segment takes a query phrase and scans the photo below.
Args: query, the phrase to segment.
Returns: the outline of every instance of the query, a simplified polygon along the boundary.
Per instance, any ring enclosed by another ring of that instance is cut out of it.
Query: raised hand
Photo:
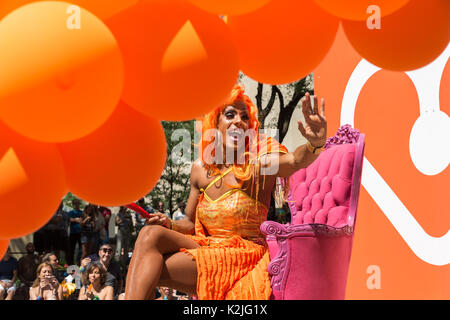
[[[304,137],[310,142],[312,146],[316,147],[320,147],[324,145],[326,141],[327,137],[327,121],[325,115],[325,102],[322,97],[320,105],[320,111],[319,108],[318,99],[316,95],[313,96],[314,103],[314,107],[311,106],[310,94],[306,92],[306,94],[302,101],[302,110],[305,120],[305,126],[299,119],[298,124],[299,130]]]

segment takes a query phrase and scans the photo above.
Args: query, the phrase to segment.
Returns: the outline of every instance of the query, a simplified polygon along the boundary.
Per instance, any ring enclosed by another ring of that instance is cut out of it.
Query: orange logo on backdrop
[[[340,29],[334,45],[323,62],[314,72],[316,94],[326,99],[330,134],[336,131],[340,125],[349,123],[366,134],[366,147],[361,192],[347,288],[347,299],[450,299],[450,196],[449,191],[450,171],[448,167],[449,155],[450,73],[450,67],[448,62],[449,48],[433,63],[417,72],[393,72],[379,69],[361,58],[353,49]]]

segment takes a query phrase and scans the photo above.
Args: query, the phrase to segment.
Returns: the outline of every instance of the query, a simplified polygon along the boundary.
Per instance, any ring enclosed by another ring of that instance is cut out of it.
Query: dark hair
[[[114,249],[113,246],[112,242],[111,244],[111,238],[110,241],[103,243],[99,248],[99,250],[101,250],[105,247],[110,247],[108,248]]]
[[[92,204],[88,204],[85,208],[83,214],[85,217],[89,216],[93,218],[94,218],[97,212],[97,206],[96,206]]]
[[[100,282],[101,286],[104,286],[106,282],[107,271],[106,270],[100,262],[96,261],[90,263],[87,268],[83,273],[82,277],[82,281],[84,285],[89,285],[90,283],[89,278],[89,274],[96,268],[98,268],[101,276],[100,277]]]

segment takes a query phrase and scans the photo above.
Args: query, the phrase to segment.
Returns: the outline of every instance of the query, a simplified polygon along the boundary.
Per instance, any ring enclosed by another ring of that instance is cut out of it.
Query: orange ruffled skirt
[[[196,261],[198,274],[197,283],[197,294],[199,300],[269,300],[272,292],[267,268],[269,261],[269,253],[266,247],[244,239],[239,236],[234,236],[230,238],[215,241],[209,237],[197,236],[188,236],[202,246],[195,249],[181,249],[181,251],[191,254]]]

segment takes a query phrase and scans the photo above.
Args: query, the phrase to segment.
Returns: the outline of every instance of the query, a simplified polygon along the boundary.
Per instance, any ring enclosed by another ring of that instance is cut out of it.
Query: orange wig
[[[225,103],[216,108],[204,116],[202,120],[202,126],[201,130],[202,136],[199,147],[201,147],[200,157],[203,165],[215,175],[220,174],[220,171],[212,159],[206,159],[202,151],[207,150],[208,145],[214,145],[216,139],[215,135],[212,136],[208,135],[208,131],[217,129],[219,119],[220,115],[227,106],[233,105],[238,101],[243,102],[247,108],[249,117],[249,129],[258,132],[259,126],[257,107],[253,103],[249,97],[244,92],[245,90],[242,84],[235,85]],[[251,176],[248,171],[249,164],[247,162],[243,165],[233,164],[233,171],[236,177],[242,180],[248,180]],[[215,155],[215,148],[211,153],[213,158]],[[247,150],[248,152],[248,145]]]

